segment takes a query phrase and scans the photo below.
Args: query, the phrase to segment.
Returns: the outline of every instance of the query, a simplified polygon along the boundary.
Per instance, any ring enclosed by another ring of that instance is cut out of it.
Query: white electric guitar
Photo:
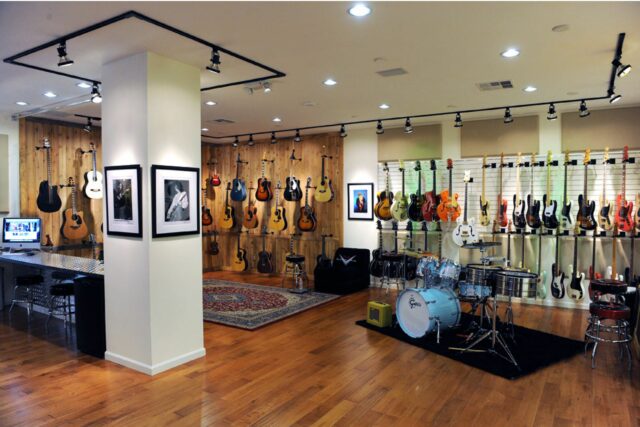
[[[84,192],[87,197],[91,199],[103,199],[103,177],[101,172],[97,171],[96,153],[96,149],[94,144],[90,142],[90,148],[88,152],[92,154],[92,170],[85,173],[85,179]]]
[[[453,232],[453,240],[456,245],[460,246],[471,243],[477,243],[479,239],[475,226],[475,222],[474,218],[468,219],[468,184],[471,180],[470,175],[470,171],[465,171],[464,181],[465,183],[465,200],[463,217],[457,217],[457,225]]]

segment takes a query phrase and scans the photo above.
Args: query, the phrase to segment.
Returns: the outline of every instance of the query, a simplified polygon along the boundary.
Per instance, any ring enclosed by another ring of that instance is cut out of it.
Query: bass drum
[[[439,321],[441,330],[455,327],[459,323],[461,310],[459,301],[452,289],[433,287],[432,288],[422,289],[409,288],[401,292],[396,303],[396,315],[401,329],[409,336],[413,338],[419,338],[437,330],[437,321]]]

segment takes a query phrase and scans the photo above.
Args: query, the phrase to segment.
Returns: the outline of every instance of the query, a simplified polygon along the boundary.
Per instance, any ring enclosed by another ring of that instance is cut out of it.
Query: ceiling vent
[[[378,74],[382,77],[389,77],[403,75],[408,73],[405,69],[401,68],[393,68],[391,69],[383,70],[375,72]]]
[[[215,123],[224,125],[227,124],[233,124],[236,122],[234,121],[229,119],[221,118],[217,118],[219,119],[214,119],[206,122],[209,123]]]
[[[512,89],[514,84],[509,80],[505,80],[503,81],[496,81],[484,83],[476,83],[477,87],[482,91],[491,91],[501,89]]]

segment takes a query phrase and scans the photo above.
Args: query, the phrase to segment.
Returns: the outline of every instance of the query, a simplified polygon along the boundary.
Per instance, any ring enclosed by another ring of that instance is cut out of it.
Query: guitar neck
[[[50,149],[48,146],[45,150],[47,167],[47,180],[50,186],[51,186],[52,165],[51,158]]]
[[[449,168],[449,193],[450,197],[451,197],[453,193],[452,188],[452,168],[453,167]]]
[[[465,182],[465,202],[464,206],[463,223],[466,224],[467,224],[467,214],[468,208],[467,210],[468,204],[468,196],[467,198],[468,193],[467,192],[468,184],[469,183]]]
[[[564,170],[564,180],[563,199],[563,204],[566,205],[567,203],[567,189],[568,169],[568,163],[565,163]]]
[[[96,180],[97,164],[95,147],[92,151],[92,155],[93,173],[93,179]]]
[[[550,165],[548,162],[547,167],[547,177],[546,188],[547,204],[550,205],[551,203],[551,199],[550,192],[551,194],[550,187]]]
[[[74,185],[71,186],[72,204],[72,211],[75,216],[77,214],[76,195],[76,186]]]
[[[486,169],[484,165],[483,164],[482,173],[482,198],[484,201],[485,197],[485,183]],[[466,196],[465,194],[465,198],[466,200]]]

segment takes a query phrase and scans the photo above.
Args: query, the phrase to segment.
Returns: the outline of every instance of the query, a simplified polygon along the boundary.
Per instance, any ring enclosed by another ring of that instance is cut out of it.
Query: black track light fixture
[[[509,107],[508,106],[505,110],[503,121],[505,124],[509,124],[513,122],[514,120]]]
[[[622,97],[622,95],[613,93],[611,93],[609,101],[612,104],[616,103],[620,101]]]
[[[557,113],[555,107],[555,106],[552,102],[549,106],[547,115],[547,119],[550,120],[556,120],[557,118]]]
[[[91,96],[91,102],[95,104],[100,104],[102,101],[102,96],[99,87],[97,83],[94,83],[92,87]]]
[[[207,70],[214,73],[220,73],[220,66],[221,62],[220,58],[220,54],[218,50],[214,48],[212,51],[210,62],[209,66],[206,67]]]
[[[66,41],[61,41],[57,48],[57,50],[59,58],[58,67],[66,67],[71,65],[75,62],[74,61],[68,58],[68,56],[66,46]]]
[[[92,119],[91,117],[87,117],[87,124],[83,127],[83,131],[88,132],[86,133],[91,133],[92,129]]]
[[[407,117],[405,121],[404,130],[405,134],[409,134],[413,133],[414,130],[409,117]]]
[[[585,100],[582,100],[579,107],[579,117],[582,118],[587,117],[590,115],[590,111],[588,110],[587,105]]]
[[[271,134],[271,144],[276,144],[277,142],[276,134],[275,131],[272,131]]]
[[[253,134],[250,134],[248,142],[248,147],[249,145],[251,147],[255,145],[255,142],[253,138]]]
[[[232,144],[233,147],[236,148],[239,146],[239,137],[237,136],[235,136],[234,142]]]
[[[462,121],[461,114],[458,112],[455,117],[455,122],[454,127],[457,128],[461,128],[463,125]]]
[[[381,119],[380,121],[379,119],[377,122],[376,130],[376,134],[380,135],[383,134],[384,134],[384,130]]]
[[[265,93],[269,93],[272,91],[272,87],[270,82],[268,81],[265,81],[263,82],[262,83],[263,92]]]
[[[347,135],[346,129],[344,124],[342,124],[340,128],[340,137],[344,138],[348,136]]]
[[[632,66],[629,64],[623,64],[618,60],[620,59],[615,59],[612,63],[617,69],[616,75],[620,78],[624,77],[628,75],[632,69]]]
[[[299,129],[297,129],[295,134],[294,141],[295,142],[301,142],[302,140],[302,138],[301,138]]]

